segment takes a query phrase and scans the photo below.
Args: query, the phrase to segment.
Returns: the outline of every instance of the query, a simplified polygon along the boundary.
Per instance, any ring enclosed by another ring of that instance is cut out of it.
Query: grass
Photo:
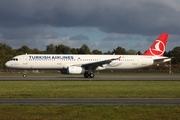
[[[54,106],[40,105],[42,106],[36,105],[11,105],[13,106],[5,105],[0,105],[0,114],[1,120],[92,120],[111,120],[109,119],[116,120],[125,120],[123,119],[130,120],[149,120],[153,119],[158,120],[178,120],[180,117],[180,106],[170,105],[153,105],[149,106],[145,105],[97,105],[78,105],[58,106]]]
[[[0,81],[0,98],[180,98],[180,82],[178,81],[102,81],[50,81]]]
[[[0,81],[0,98],[97,98],[95,97],[102,98],[180,98],[180,81]],[[145,120],[149,120],[153,119],[158,120],[178,120],[180,117],[180,105],[63,105],[56,105],[58,106],[52,105],[0,105],[0,120],[87,120],[91,119],[98,120],[110,120],[108,119],[117,120]]]

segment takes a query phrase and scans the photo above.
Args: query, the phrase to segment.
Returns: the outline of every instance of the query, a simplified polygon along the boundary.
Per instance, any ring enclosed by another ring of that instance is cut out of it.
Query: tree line
[[[126,55],[124,54],[131,55],[136,55],[136,54],[140,55],[142,54],[141,51],[136,51],[132,49],[128,50],[120,46],[111,51],[103,52],[97,49],[95,49],[91,51],[88,45],[84,44],[79,48],[71,48],[68,46],[61,44],[57,45],[51,44],[46,46],[46,50],[42,51],[41,51],[36,48],[32,49],[25,45],[20,48],[16,49],[12,49],[12,47],[3,43],[0,43],[0,70],[5,69],[5,63],[13,57],[17,55],[26,54],[26,53],[29,54],[117,54]],[[178,47],[174,47],[173,50],[168,51],[165,51],[164,55],[168,57],[173,57],[172,62],[172,66],[173,64],[175,68],[179,69],[180,63],[180,46],[176,46]]]

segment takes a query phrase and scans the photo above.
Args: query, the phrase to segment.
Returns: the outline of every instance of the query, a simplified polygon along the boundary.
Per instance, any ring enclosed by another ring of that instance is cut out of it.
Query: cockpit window
[[[18,58],[13,58],[10,60],[14,61],[18,61]]]

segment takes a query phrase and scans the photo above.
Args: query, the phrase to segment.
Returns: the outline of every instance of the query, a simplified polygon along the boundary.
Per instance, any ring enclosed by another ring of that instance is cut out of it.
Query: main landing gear
[[[93,72],[87,73],[89,72],[85,72],[84,75],[85,79],[86,78],[90,77],[88,78],[94,78],[94,76],[95,76]]]

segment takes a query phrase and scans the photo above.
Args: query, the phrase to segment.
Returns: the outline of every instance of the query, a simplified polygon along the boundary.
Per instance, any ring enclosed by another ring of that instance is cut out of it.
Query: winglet
[[[168,33],[162,33],[151,46],[144,54],[141,55],[155,56],[163,56],[165,51],[166,44],[168,39]]]

